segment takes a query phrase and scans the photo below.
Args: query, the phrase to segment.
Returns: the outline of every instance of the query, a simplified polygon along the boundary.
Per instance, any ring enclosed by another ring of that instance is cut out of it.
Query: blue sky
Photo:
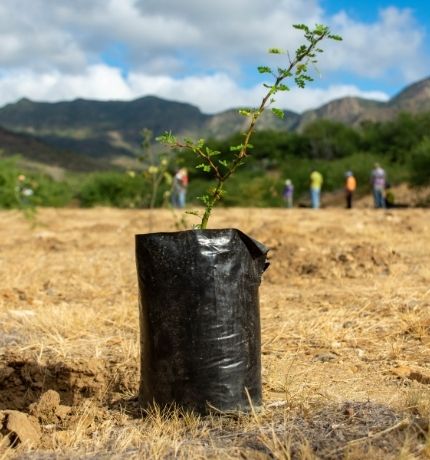
[[[378,23],[381,11],[394,7],[400,10],[410,11],[412,17],[415,21],[418,29],[422,29],[423,34],[422,47],[424,51],[423,55],[430,59],[430,38],[429,34],[430,16],[430,2],[427,0],[418,0],[414,1],[400,0],[394,1],[388,0],[370,1],[338,0],[322,0],[321,5],[325,10],[329,16],[334,16],[343,10],[352,20],[366,24]],[[339,81],[349,82],[357,85],[364,90],[370,90],[376,86],[382,89],[387,95],[392,96],[402,89],[402,85],[410,83],[408,79],[404,79],[396,75],[387,76],[382,79],[377,79],[361,77],[349,72],[345,68],[344,72],[339,72],[334,78]],[[425,72],[420,74],[421,77],[425,77],[430,76],[430,65]],[[408,42],[408,35],[405,33],[405,41]],[[402,66],[401,59],[397,63]]]
[[[327,44],[319,64],[315,81],[304,90],[293,87],[290,92],[278,96],[277,106],[299,112],[319,106],[331,100],[348,95],[383,100],[387,100],[407,85],[430,75],[430,1],[381,0],[369,1],[335,0],[219,0],[212,2],[191,0],[1,0],[0,9],[0,106],[25,97],[40,101],[71,100],[78,97],[101,100],[128,100],[147,95],[154,95],[167,99],[191,103],[206,113],[213,113],[235,107],[257,105],[263,93],[262,80],[255,68],[267,64],[282,65],[282,62],[273,62],[267,54],[267,48],[278,47],[292,51],[301,43],[301,35],[290,26],[301,21],[306,24],[325,23],[344,38],[343,42]]]

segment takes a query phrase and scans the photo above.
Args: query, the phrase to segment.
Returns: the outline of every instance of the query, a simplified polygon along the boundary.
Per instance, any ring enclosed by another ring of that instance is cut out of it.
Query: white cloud
[[[237,61],[250,60],[254,62],[263,56],[268,47],[290,45],[294,47],[298,44],[299,34],[285,25],[303,21],[314,23],[321,19],[321,10],[316,0],[237,0],[233,2],[226,0],[206,3],[193,0],[156,2],[130,0],[82,1],[56,0],[52,2],[41,0],[3,0],[0,9],[0,40],[4,43],[10,40],[9,33],[14,39],[9,52],[0,53],[0,63],[4,66],[27,66],[32,68],[42,66],[63,69],[68,63],[68,69],[83,65],[78,57],[86,56],[87,62],[93,62],[111,43],[120,42],[126,45],[132,65],[151,72],[155,60],[154,72],[158,72],[160,59],[166,61],[166,71],[171,60],[179,55],[184,60],[182,69],[186,70],[190,59],[195,69],[226,69],[238,67]]]
[[[341,12],[331,19],[332,27],[343,36],[343,41],[340,46],[336,43],[329,46],[327,52],[324,56],[322,66],[327,69],[334,70],[340,70],[344,69],[362,76],[373,78],[382,77],[401,77],[402,81],[407,82],[420,78],[430,72],[430,67],[424,50],[425,32],[414,17],[411,10],[389,7],[379,11],[379,21],[372,23],[363,23],[352,20],[345,12]]]
[[[320,105],[332,98],[351,95],[381,99],[387,98],[385,92],[376,90],[386,79],[400,86],[430,74],[430,62],[424,49],[425,33],[410,9],[386,8],[381,10],[377,21],[367,23],[354,20],[342,10],[331,18],[323,11],[321,0],[221,0],[215,2],[203,2],[199,0],[54,0],[2,0],[0,4],[0,66],[0,105],[24,97],[49,101],[81,97],[95,99],[129,99],[149,94],[196,104],[205,112],[214,112],[236,106],[255,105],[261,96],[263,88],[249,84],[255,80],[255,66],[269,62],[266,49],[272,45],[294,50],[301,41],[301,33],[291,28],[292,23],[326,23],[343,36],[344,42],[327,44],[319,66],[325,77],[302,91],[294,90],[278,97],[280,106],[299,111]],[[333,83],[333,78],[341,74],[357,75],[374,81],[375,92],[362,92],[358,85],[346,86]],[[125,78],[115,64],[106,65],[104,53],[119,44],[124,51],[123,59],[128,65],[128,74]],[[246,82],[249,88],[243,88],[239,82]],[[327,89],[318,88],[322,83]]]
[[[277,105],[283,108],[289,108],[297,112],[301,112],[319,107],[333,100],[349,96],[371,99],[381,101],[386,101],[390,98],[386,93],[377,90],[371,91],[363,91],[354,85],[331,85],[326,88],[318,88],[308,87],[304,89],[294,88],[289,92],[280,97],[277,98]]]
[[[4,68],[26,68],[35,69],[58,68],[63,69],[79,68],[86,64],[88,59],[87,52],[80,44],[73,32],[64,27],[61,20],[53,13],[57,10],[41,0],[3,0],[0,9],[0,41],[2,45],[0,55],[0,65]]]
[[[343,43],[328,47],[328,52],[324,55],[322,66],[329,70],[349,70],[367,77],[379,77],[395,70],[408,81],[420,77],[430,69],[423,51],[425,36],[411,10],[392,7],[382,9],[377,21],[369,23],[353,20],[342,10],[332,18],[325,14],[318,0],[220,0],[216,2],[204,2],[197,0],[103,0],[57,0],[48,2],[44,0],[2,0],[0,7],[0,40],[2,44],[0,63],[3,67],[79,71],[83,65],[98,62],[101,54],[113,43],[123,43],[127,49],[131,67],[158,74],[163,63],[165,72],[176,71],[181,67],[184,73],[190,65],[198,72],[238,70],[242,62],[252,66],[264,59],[266,48],[273,46],[294,50],[301,40],[301,34],[289,27],[298,21],[313,24],[319,22],[328,23],[345,38]]]
[[[129,99],[134,96],[127,83],[122,76],[120,70],[103,65],[88,66],[81,74],[67,74],[56,71],[37,73],[32,71],[22,72],[12,72],[0,78],[0,104],[12,102],[24,96],[37,101],[47,101],[52,102],[62,100],[70,100],[75,98],[98,99]]]

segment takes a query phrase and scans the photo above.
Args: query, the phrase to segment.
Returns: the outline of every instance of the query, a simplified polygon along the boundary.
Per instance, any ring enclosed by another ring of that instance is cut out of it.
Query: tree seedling
[[[340,36],[331,33],[330,28],[319,23],[312,29],[303,24],[296,24],[292,27],[303,31],[305,42],[295,52],[293,56],[277,48],[268,49],[270,54],[287,56],[288,62],[287,66],[274,69],[268,66],[258,66],[259,74],[269,74],[273,79],[271,84],[263,83],[267,90],[258,108],[254,109],[239,109],[239,114],[249,119],[248,127],[243,134],[243,141],[238,145],[230,146],[230,156],[221,156],[221,152],[210,148],[204,139],[196,141],[189,139],[180,140],[169,131],[155,139],[175,149],[184,149],[195,154],[201,161],[196,167],[212,175],[216,183],[203,196],[199,197],[204,206],[204,213],[192,212],[202,220],[195,228],[206,229],[213,207],[223,196],[225,183],[239,167],[245,164],[248,152],[252,147],[250,141],[257,122],[265,110],[275,102],[275,95],[279,92],[284,92],[290,89],[284,82],[292,78],[299,88],[305,88],[307,83],[313,81],[310,73],[310,68],[316,65],[318,55],[324,51],[319,46],[323,40],[328,39],[337,41],[342,40]],[[278,108],[271,107],[272,114],[280,118],[284,118],[284,111]]]

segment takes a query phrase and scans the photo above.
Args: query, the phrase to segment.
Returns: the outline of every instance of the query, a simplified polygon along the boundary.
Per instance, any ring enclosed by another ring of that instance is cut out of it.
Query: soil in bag
[[[222,411],[250,409],[250,400],[255,407],[261,404],[261,347],[258,291],[262,274],[267,266],[266,258],[268,249],[235,228],[219,230],[194,230],[178,232],[136,235],[136,259],[139,289],[141,344],[141,371],[140,402],[145,405],[155,402],[163,406],[170,403],[175,403],[185,408],[205,413],[212,407]]]

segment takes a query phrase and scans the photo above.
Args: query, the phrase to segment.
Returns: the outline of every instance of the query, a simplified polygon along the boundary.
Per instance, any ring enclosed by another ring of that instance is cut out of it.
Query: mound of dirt
[[[365,278],[377,275],[389,275],[391,264],[398,263],[401,257],[398,253],[387,248],[373,244],[353,244],[349,245],[327,244],[321,249],[310,246],[300,246],[295,243],[271,241],[270,245],[272,266],[265,276],[265,280],[273,283],[277,283],[289,276],[299,276],[325,278]]]
[[[115,397],[115,393],[131,388],[137,391],[138,379],[137,365],[134,369],[122,369],[118,363],[106,360],[86,359],[77,359],[64,362],[47,362],[43,364],[36,362],[32,359],[12,354],[1,356],[0,373],[0,410],[25,410],[29,407],[39,416],[43,414],[42,419],[54,421],[58,414],[58,406],[60,401],[67,406],[73,406],[78,404],[87,397],[97,401],[108,401]],[[38,403],[34,405],[41,395],[48,390],[54,390],[54,393],[46,393]]]
[[[31,359],[9,354],[0,357],[4,364],[0,364],[0,455],[8,449],[21,447],[32,448],[40,447],[49,449],[54,448],[55,443],[62,442],[73,437],[77,427],[92,432],[100,421],[105,419],[108,408],[120,405],[122,400],[126,405],[129,401],[121,395],[127,390],[137,393],[138,377],[137,367],[124,369],[119,363],[113,361],[91,360],[71,360],[67,362],[54,362],[38,363]],[[84,418],[88,426],[83,423],[82,412],[87,404],[91,405],[91,417]]]

